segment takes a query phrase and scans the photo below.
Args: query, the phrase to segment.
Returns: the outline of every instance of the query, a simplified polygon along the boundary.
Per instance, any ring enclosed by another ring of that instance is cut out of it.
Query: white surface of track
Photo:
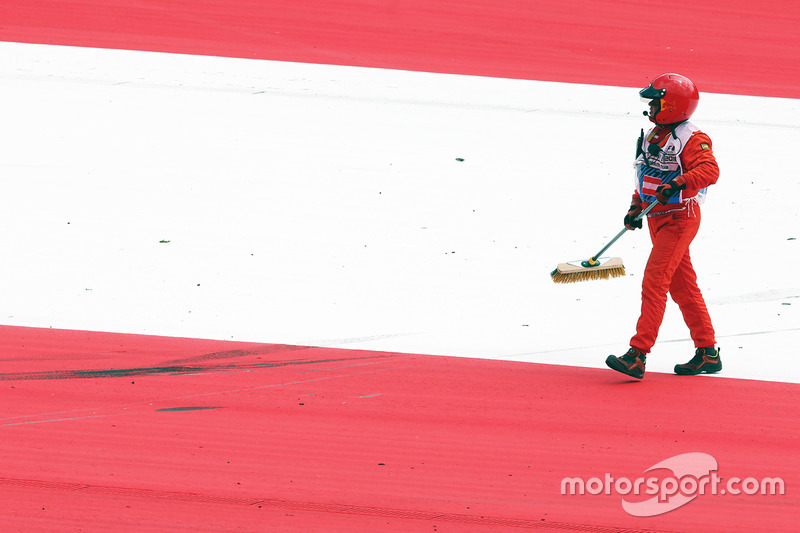
[[[632,151],[640,129],[648,127],[636,89],[263,61],[7,43],[0,43],[2,96],[0,229],[0,324],[466,356],[600,367],[608,354],[624,352],[638,316],[641,276],[650,246],[646,232],[627,233],[608,253],[624,258],[628,276],[613,280],[555,286],[548,275],[558,262],[588,257],[618,232],[633,188]],[[703,224],[691,252],[716,330],[728,377],[800,382],[795,346],[800,345],[800,209],[800,181],[793,170],[793,154],[800,141],[800,102],[790,99],[704,94],[693,121],[711,136],[722,173],[703,207]],[[670,302],[657,345],[648,360],[648,371],[665,372],[692,356],[693,347],[676,305]]]

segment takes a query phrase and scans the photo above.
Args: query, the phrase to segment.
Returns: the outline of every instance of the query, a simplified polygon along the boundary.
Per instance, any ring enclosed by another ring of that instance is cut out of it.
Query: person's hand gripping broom
[[[618,257],[607,258],[603,260],[599,257],[627,231],[629,227],[624,227],[616,236],[597,253],[587,260],[561,263],[550,273],[554,283],[569,283],[590,280],[624,276],[625,271],[622,259]],[[636,217],[633,222],[641,221],[653,208],[659,202],[653,202]]]

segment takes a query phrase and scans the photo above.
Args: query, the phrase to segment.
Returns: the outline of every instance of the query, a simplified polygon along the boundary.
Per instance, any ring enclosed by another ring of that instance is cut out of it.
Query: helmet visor
[[[655,99],[659,99],[664,97],[666,93],[666,89],[656,89],[651,85],[646,88],[639,91],[639,94],[643,101],[647,101]]]

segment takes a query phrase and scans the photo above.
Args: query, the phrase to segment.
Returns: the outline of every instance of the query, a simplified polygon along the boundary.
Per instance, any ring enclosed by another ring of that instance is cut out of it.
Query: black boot
[[[674,372],[679,375],[695,375],[703,373],[717,373],[722,369],[722,365],[720,357],[720,349],[710,348],[698,348],[693,358],[688,362],[684,364],[679,364],[674,367]]]
[[[646,355],[635,348],[631,347],[624,355],[617,357],[613,355],[609,355],[606,361],[607,366],[617,371],[638,379],[642,379],[645,371]]]

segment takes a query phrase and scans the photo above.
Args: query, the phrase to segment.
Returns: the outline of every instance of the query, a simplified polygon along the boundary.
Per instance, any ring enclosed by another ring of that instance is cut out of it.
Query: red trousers
[[[699,206],[681,211],[648,218],[648,226],[653,246],[645,271],[642,287],[642,303],[641,314],[636,327],[636,333],[629,342],[631,346],[647,354],[655,343],[665,310],[668,292],[679,307],[696,348],[705,347],[714,347],[716,343],[714,330],[702,295],[697,283],[697,279],[689,254],[689,246],[698,231],[701,217]]]

